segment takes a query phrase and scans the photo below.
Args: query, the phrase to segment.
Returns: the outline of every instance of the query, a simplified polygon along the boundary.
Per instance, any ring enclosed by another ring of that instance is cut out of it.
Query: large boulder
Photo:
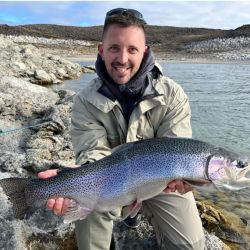
[[[63,80],[68,79],[74,79],[79,77],[82,73],[82,68],[78,63],[73,63],[58,56],[43,53],[37,48],[33,45],[20,45],[14,42],[7,38],[0,36],[0,76],[12,76],[25,79],[33,83],[42,85],[49,84],[55,84],[62,83]]]

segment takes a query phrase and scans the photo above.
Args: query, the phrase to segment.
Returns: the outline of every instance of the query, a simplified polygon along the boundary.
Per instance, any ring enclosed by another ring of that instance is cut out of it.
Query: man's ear
[[[149,47],[145,45],[144,53],[147,51]]]
[[[103,60],[103,45],[104,44],[100,43],[98,45],[98,52],[99,54],[102,58]]]

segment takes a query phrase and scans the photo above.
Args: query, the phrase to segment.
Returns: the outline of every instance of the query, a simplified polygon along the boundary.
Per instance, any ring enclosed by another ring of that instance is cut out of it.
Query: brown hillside
[[[158,48],[159,51],[164,50],[172,51],[176,51],[180,50],[183,46],[195,41],[200,41],[209,39],[214,38],[219,38],[241,36],[250,36],[250,25],[244,25],[234,30],[209,29],[203,28],[186,28],[166,26],[148,26],[146,30],[147,30],[147,40],[148,44],[154,47]],[[0,34],[13,35],[25,35],[42,37],[51,38],[72,39],[92,41],[100,41],[101,39],[102,26],[83,27],[67,26],[44,24],[37,24],[33,25],[24,25],[14,26],[4,25],[0,25]]]

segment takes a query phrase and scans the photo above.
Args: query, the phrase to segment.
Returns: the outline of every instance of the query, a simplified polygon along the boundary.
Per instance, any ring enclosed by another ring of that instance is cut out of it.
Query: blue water
[[[192,124],[194,137],[198,138],[223,146],[229,147],[241,152],[250,153],[250,65],[236,64],[175,64],[163,63],[163,69],[168,76],[174,79],[182,85],[190,99],[192,114]]]
[[[217,145],[226,147],[250,155],[250,64],[202,64],[180,63],[170,63],[162,61],[161,63],[164,74],[178,82],[189,96],[192,113],[192,119],[193,137],[207,141]],[[78,92],[93,78],[97,75],[94,74],[84,74],[79,80],[68,81],[63,85],[53,87],[55,88],[67,88]],[[83,65],[95,65],[93,60],[88,62],[79,62]]]

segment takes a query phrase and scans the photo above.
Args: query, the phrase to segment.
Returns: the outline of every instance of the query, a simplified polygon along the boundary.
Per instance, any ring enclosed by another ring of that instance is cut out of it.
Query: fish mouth
[[[250,181],[250,164],[246,167],[245,172],[245,177],[249,179]]]
[[[239,190],[250,187],[250,164],[249,164],[243,168],[233,167],[225,167],[226,177],[221,180],[220,183],[216,183],[217,185],[227,189],[234,190]]]
[[[223,191],[234,190],[239,190],[250,187],[250,167],[249,158],[244,156],[234,155],[228,155],[228,151],[227,154],[222,154],[214,155],[209,158],[207,171],[208,179],[212,181],[218,189],[222,189]]]
[[[229,168],[230,167],[225,168],[228,178],[230,178],[240,181],[242,179],[246,180],[245,179],[250,181],[250,165],[248,162],[248,165],[244,165],[244,166],[240,168],[238,167],[231,167]]]

